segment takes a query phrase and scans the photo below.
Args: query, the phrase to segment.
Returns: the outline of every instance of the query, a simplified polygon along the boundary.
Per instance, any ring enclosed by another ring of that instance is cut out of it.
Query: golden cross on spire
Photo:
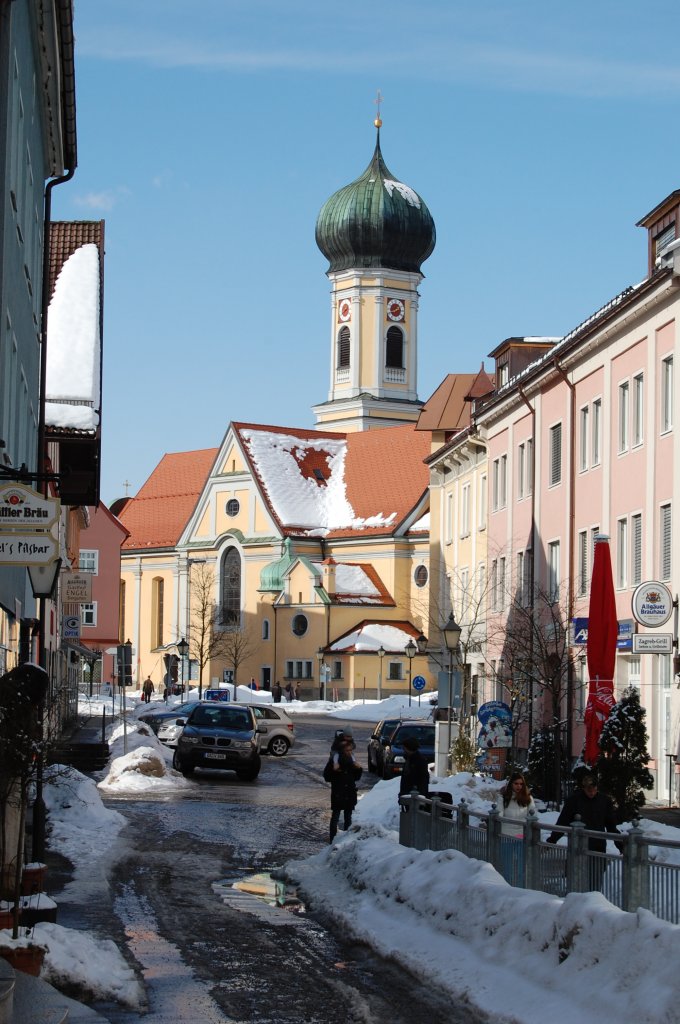
[[[375,128],[380,128],[382,125],[382,121],[380,116],[383,97],[380,89],[378,89],[376,98],[373,102],[377,105],[377,116],[374,122]]]

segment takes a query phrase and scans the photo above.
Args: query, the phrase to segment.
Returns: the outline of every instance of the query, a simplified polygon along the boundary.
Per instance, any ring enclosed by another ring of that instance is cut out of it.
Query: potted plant
[[[12,941],[8,944],[6,940],[0,941],[0,956],[8,958],[7,952],[32,946],[27,936],[20,936],[20,917],[26,817],[30,786],[43,753],[42,713],[48,682],[47,673],[37,665],[25,663],[0,676],[0,897],[12,902]],[[28,953],[21,953],[23,959]]]

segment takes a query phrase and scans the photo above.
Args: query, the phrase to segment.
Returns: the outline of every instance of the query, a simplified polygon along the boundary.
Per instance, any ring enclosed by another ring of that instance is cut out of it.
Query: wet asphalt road
[[[190,790],[169,798],[108,800],[130,823],[105,863],[70,885],[68,866],[51,857],[50,876],[53,887],[60,877],[64,888],[55,894],[62,926],[87,929],[114,940],[145,986],[148,1004],[144,1014],[112,1004],[91,1004],[114,1024],[226,1024],[246,1022],[257,1024],[366,1024],[383,1020],[395,1024],[478,1024],[486,1019],[378,957],[372,950],[336,933],[320,907],[298,914],[233,889],[231,882],[319,850],[327,842],[329,790],[320,777],[337,720],[306,716],[296,719],[297,746],[284,758],[265,757],[259,778],[253,783],[241,783],[230,773],[195,773]],[[359,753],[365,766],[366,740],[373,726],[352,724]],[[365,771],[360,786],[368,788],[376,781]]]

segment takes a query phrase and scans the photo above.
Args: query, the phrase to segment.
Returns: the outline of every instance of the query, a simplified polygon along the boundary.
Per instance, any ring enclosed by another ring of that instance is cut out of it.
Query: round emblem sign
[[[422,690],[426,687],[426,682],[425,678],[419,675],[417,675],[413,678],[412,683],[413,689],[417,691],[417,692]]]
[[[673,601],[670,591],[663,583],[652,581],[644,583],[637,587],[632,596],[632,614],[639,624],[652,628],[661,627],[671,616],[673,609]]]

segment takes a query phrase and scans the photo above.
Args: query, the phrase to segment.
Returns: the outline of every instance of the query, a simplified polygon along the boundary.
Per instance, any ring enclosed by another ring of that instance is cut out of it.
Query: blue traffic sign
[[[418,675],[412,679],[412,686],[414,690],[419,691],[423,690],[426,685],[426,679],[422,676]]]

